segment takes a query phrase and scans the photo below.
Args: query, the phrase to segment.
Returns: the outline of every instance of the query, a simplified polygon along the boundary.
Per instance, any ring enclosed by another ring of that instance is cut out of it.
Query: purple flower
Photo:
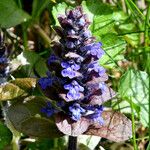
[[[71,116],[71,118],[75,121],[81,120],[80,119],[83,113],[85,113],[86,110],[81,107],[80,104],[76,103],[73,104],[73,105],[69,107],[69,112]]]
[[[50,65],[52,63],[59,61],[59,59],[56,55],[52,54],[52,56],[51,54],[48,60],[48,64]]]
[[[52,78],[48,77],[42,77],[44,78],[40,78],[38,82],[41,88],[44,90],[48,87],[52,86],[53,82]]]
[[[65,89],[69,90],[73,88],[77,90],[78,91],[79,91],[83,92],[84,90],[84,88],[83,87],[79,85],[77,81],[74,80],[69,84],[64,85],[64,89]]]
[[[76,72],[70,67],[67,68],[62,70],[61,73],[63,77],[69,77],[71,79],[75,77],[76,77]]]
[[[103,106],[101,105],[88,105],[90,106],[86,106],[86,108],[85,108],[87,112],[85,116],[87,117],[85,118],[89,118],[91,121],[95,122],[97,122],[102,125],[103,125],[104,121],[101,115],[103,111]]]
[[[88,56],[89,54],[93,56],[93,57],[97,59],[101,58],[104,53],[104,52],[101,48],[102,44],[99,42],[97,43],[95,43],[89,44],[85,46],[80,48],[81,51],[86,51],[87,53]]]
[[[48,116],[46,117],[51,117],[55,112],[55,110],[51,103],[49,102],[48,101],[46,107],[43,107],[41,110],[41,112],[46,114]]]
[[[54,84],[51,76],[39,79],[39,83],[42,89],[47,91],[50,89],[49,93],[51,93],[53,86],[58,86],[54,87],[54,93],[58,93],[56,101],[62,101],[63,105],[58,105],[63,109],[63,113],[64,113],[73,120],[77,121],[81,119],[81,117],[85,117],[91,121],[96,122],[103,123],[103,118],[102,120],[101,114],[103,110],[101,105],[89,105],[88,97],[92,96],[96,96],[103,93],[107,87],[104,82],[101,82],[100,77],[101,79],[105,72],[105,69],[98,64],[98,59],[101,58],[104,53],[102,49],[102,43],[96,42],[94,36],[93,38],[91,33],[88,29],[89,22],[85,14],[84,15],[80,6],[72,10],[66,12],[66,16],[60,15],[58,18],[61,26],[60,30],[62,34],[60,41],[60,53],[58,59],[55,55],[51,55],[48,61],[49,65],[54,62],[60,62],[57,64],[58,68],[56,70],[54,67],[50,70],[54,77],[59,79],[58,85],[56,83]],[[50,117],[56,111],[52,109],[48,109],[47,112]]]
[[[62,62],[61,65],[63,68],[70,68],[76,71],[80,69],[80,65],[76,64],[73,60],[71,60],[67,62]]]

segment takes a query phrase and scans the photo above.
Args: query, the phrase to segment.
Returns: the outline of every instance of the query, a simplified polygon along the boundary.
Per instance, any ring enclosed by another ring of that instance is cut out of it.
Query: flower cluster
[[[0,37],[0,85],[6,82],[7,77],[9,72],[9,66],[8,65],[9,61],[7,57],[7,49],[4,44],[3,40],[3,36],[1,32]]]
[[[49,103],[46,107],[41,110],[49,116],[50,116],[61,111],[64,113],[74,121],[77,121],[84,117],[94,122],[98,122],[103,125],[103,120],[101,114],[103,111],[102,103],[110,98],[106,98],[104,95],[109,91],[109,87],[107,86],[105,82],[108,78],[103,67],[99,65],[98,60],[103,56],[104,52],[101,47],[103,43],[95,42],[95,39],[92,35],[88,28],[90,23],[87,18],[87,17],[83,12],[81,6],[74,9],[66,12],[66,15],[60,15],[58,18],[61,27],[56,29],[56,30],[61,37],[60,42],[54,46],[54,53],[49,57],[48,62],[49,71],[47,77],[39,79],[39,84],[42,89],[48,97],[57,102],[63,101],[64,104],[60,106],[61,110],[57,110]]]

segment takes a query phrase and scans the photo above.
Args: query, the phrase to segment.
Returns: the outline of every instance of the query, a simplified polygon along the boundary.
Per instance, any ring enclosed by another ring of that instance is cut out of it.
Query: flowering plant
[[[108,76],[104,68],[99,65],[98,61],[102,56],[105,52],[102,48],[102,42],[95,42],[95,39],[88,28],[90,24],[87,17],[83,12],[82,7],[79,6],[72,10],[66,12],[66,16],[60,14],[58,18],[61,27],[56,27],[56,32],[61,36],[60,42],[55,44],[53,48],[53,54],[51,54],[47,62],[48,64],[49,72],[47,73],[47,77],[40,78],[38,83],[42,90],[48,98],[52,100],[47,102],[47,106],[43,107],[41,111],[49,117],[55,116],[56,125],[60,131],[64,134],[72,136],[77,136],[83,134],[88,134],[95,135],[107,138],[111,140],[117,141],[121,141],[126,140],[131,136],[131,122],[124,116],[122,114],[111,111],[105,111],[102,105],[105,102],[111,99],[116,95],[114,91],[110,88],[106,82],[108,80]],[[117,130],[123,130],[122,134],[115,137]],[[118,123],[119,120],[120,126]]]

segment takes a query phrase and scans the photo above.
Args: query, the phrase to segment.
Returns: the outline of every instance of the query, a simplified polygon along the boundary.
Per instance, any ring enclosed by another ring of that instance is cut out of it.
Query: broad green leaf
[[[148,126],[148,105],[149,95],[148,97],[149,91],[149,83],[148,74],[146,72],[130,69],[123,75],[120,81],[119,92],[121,97],[125,100],[127,99],[128,103],[127,101],[125,105],[125,102],[119,104],[120,109],[121,108],[125,106],[127,106],[129,107],[131,103],[132,102],[140,107],[140,119],[142,123],[144,126]],[[125,109],[121,111],[126,111]],[[131,109],[128,109],[128,113],[129,111]]]
[[[27,135],[30,136],[32,136],[42,138],[54,138],[63,136],[63,134],[59,132],[54,122],[50,120],[44,118],[32,117],[26,120],[21,123],[21,132],[22,132]]]
[[[18,7],[16,3],[15,4],[14,0],[0,0],[0,13],[1,11],[0,16],[0,27],[5,28],[9,28],[17,25],[28,20],[29,18],[30,20],[30,16],[25,12],[19,8]]]
[[[8,128],[1,122],[0,123],[0,150],[4,150],[6,148],[4,147],[11,143],[12,138],[12,134]]]
[[[8,120],[9,120],[15,129],[29,136],[42,137],[44,138],[49,137],[53,138],[56,137],[62,136],[58,130],[53,120],[51,118],[51,120],[45,117],[42,117],[42,115],[45,116],[41,113],[41,109],[46,106],[46,103],[43,98],[39,97],[29,97],[25,99],[24,99],[23,103],[19,102],[15,103],[8,108],[7,113]]]
[[[124,58],[122,54],[126,47],[126,43],[124,39],[119,37],[116,34],[110,33],[103,35],[101,40],[103,44],[103,48],[105,51],[105,55],[101,57],[103,58],[100,59],[100,64],[106,67],[114,67],[116,65],[115,62],[123,59]]]

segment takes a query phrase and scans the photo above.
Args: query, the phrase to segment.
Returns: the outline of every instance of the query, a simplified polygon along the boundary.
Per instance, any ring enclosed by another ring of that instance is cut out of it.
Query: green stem
[[[15,150],[19,150],[20,148],[19,149],[19,144],[20,136],[14,136],[13,134],[12,145],[12,149]]]
[[[41,37],[43,39],[45,43],[46,44],[50,46],[52,41],[51,40],[49,37],[39,25],[36,24],[33,26],[36,31]]]
[[[136,138],[135,131],[136,130],[135,127],[135,123],[134,114],[134,110],[132,100],[131,101],[131,110],[132,124],[132,128],[133,142],[134,150],[137,150]]]
[[[23,41],[23,45],[26,51],[28,49],[28,45],[27,36],[27,26],[26,28],[25,24],[21,24],[22,31]],[[18,4],[21,9],[22,9],[22,5],[21,0],[18,0]]]

